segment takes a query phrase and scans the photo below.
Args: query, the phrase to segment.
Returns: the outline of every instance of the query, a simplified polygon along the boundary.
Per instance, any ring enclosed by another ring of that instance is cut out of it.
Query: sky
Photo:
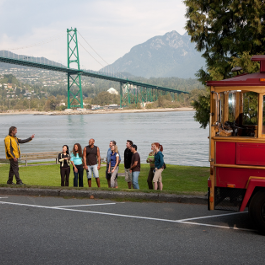
[[[186,20],[185,16],[186,8],[182,0],[77,0],[73,1],[67,0],[0,0],[0,50],[8,50],[17,54],[30,56],[45,57],[51,60],[67,65],[67,29],[76,28],[78,32],[79,51],[80,65],[81,69],[88,69],[97,71],[103,67],[114,62],[125,54],[128,53],[133,46],[143,43],[154,36],[163,35],[175,29],[182,36],[185,32],[185,26]]]

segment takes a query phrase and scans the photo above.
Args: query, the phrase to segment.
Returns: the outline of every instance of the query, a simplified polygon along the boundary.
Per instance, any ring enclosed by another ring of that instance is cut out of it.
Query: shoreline
[[[0,114],[1,115],[78,115],[99,114],[105,114],[126,113],[136,113],[157,112],[164,112],[185,111],[193,111],[195,110],[191,107],[184,107],[180,108],[173,108],[153,109],[118,109],[114,110],[112,109],[106,110],[108,109],[98,110],[85,110],[87,109],[80,110],[76,110],[56,111],[47,111],[49,112],[43,111],[32,111],[34,110],[17,111],[11,110],[7,112],[1,113]]]

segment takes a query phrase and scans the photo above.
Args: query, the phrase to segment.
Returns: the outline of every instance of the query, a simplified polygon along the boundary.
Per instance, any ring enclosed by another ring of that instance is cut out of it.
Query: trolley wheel
[[[248,208],[249,213],[250,217],[258,230],[264,234],[265,232],[265,190],[260,190],[252,198]]]

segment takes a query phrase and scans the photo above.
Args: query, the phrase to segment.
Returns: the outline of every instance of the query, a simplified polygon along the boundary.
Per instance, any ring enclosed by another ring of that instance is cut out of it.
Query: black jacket
[[[128,148],[126,148],[124,152],[124,167],[127,169],[129,169],[131,165],[131,163],[132,155],[133,155],[130,149]]]

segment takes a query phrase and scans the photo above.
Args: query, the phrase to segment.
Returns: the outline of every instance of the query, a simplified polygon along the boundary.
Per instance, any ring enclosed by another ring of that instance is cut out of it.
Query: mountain
[[[194,43],[191,43],[190,38],[187,33],[181,35],[176,31],[171,31],[162,36],[156,36],[148,40],[142,44],[137,45],[131,48],[130,52],[117,60],[112,64],[101,69],[101,71],[122,72],[127,72],[135,76],[141,76],[146,78],[155,77],[168,77],[191,78],[195,78],[195,74],[200,68],[205,66],[205,59],[201,57],[201,53],[196,50]]]

